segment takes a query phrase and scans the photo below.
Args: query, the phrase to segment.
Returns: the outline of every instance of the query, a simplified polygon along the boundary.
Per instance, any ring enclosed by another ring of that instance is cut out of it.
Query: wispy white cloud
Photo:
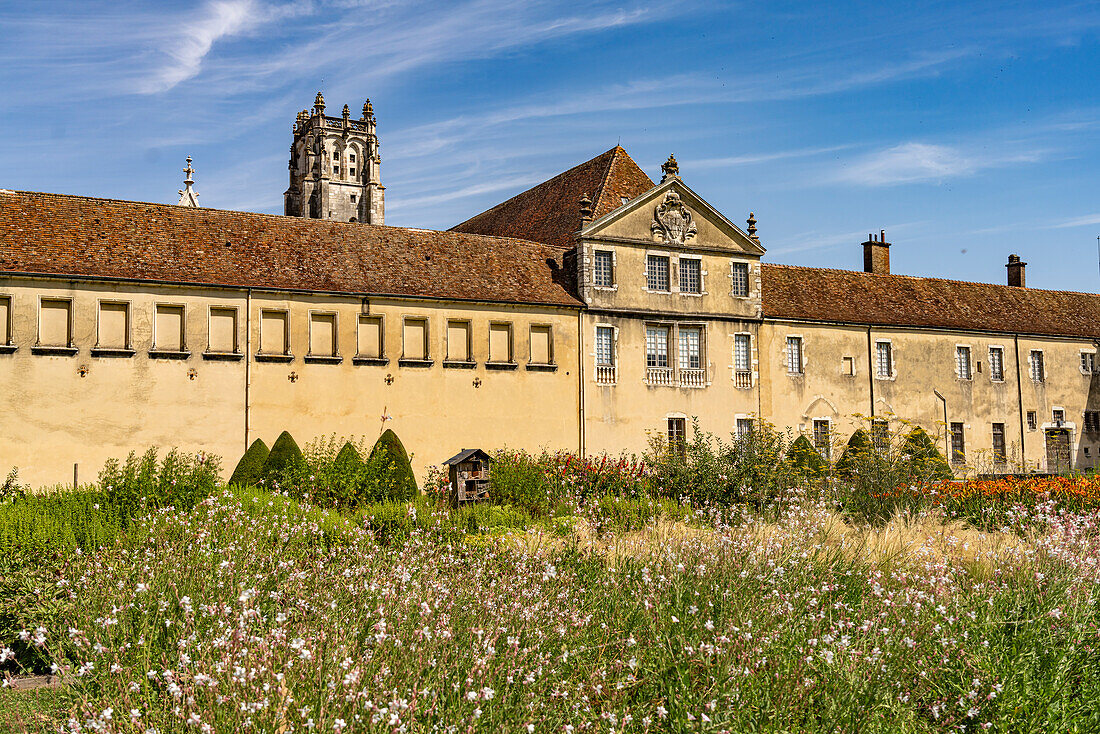
[[[264,9],[253,0],[219,0],[207,4],[199,17],[181,24],[180,28],[174,28],[175,38],[170,41],[166,38],[163,50],[168,57],[167,62],[155,69],[140,87],[141,92],[154,93],[166,91],[199,73],[204,60],[218,40],[247,31],[261,22],[265,14]]]
[[[1091,214],[1070,219],[1051,225],[1050,228],[1057,229],[1080,227],[1085,226],[1100,225],[1100,214]]]
[[[956,146],[910,141],[867,154],[846,165],[832,177],[835,181],[870,186],[878,186],[943,180],[974,175],[982,170],[1014,164],[1038,162],[1044,158],[1044,152],[1040,150],[1026,150],[995,152],[968,150]]]

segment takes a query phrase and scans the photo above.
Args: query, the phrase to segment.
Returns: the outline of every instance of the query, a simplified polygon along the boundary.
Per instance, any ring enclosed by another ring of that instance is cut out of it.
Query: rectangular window
[[[732,294],[735,297],[747,297],[749,293],[748,264],[741,262],[735,262],[731,264]]]
[[[209,320],[208,351],[212,353],[238,353],[237,323],[237,308],[213,307],[209,311]]]
[[[877,358],[876,366],[877,370],[877,376],[881,378],[890,378],[893,374],[893,369],[892,346],[890,342],[880,342],[876,342]]]
[[[680,291],[683,293],[698,294],[702,292],[701,281],[701,260],[681,257],[678,261]]]
[[[600,287],[612,287],[614,284],[613,261],[613,253],[610,251],[604,251],[598,250],[594,252],[593,273],[593,281],[595,286]]]
[[[384,354],[383,329],[383,322],[381,317],[376,316],[360,315],[358,319],[357,340],[357,357],[371,359],[382,359]]]
[[[260,353],[267,355],[290,355],[289,332],[289,316],[287,311],[281,310],[262,310],[260,325]]]
[[[596,329],[596,363],[600,366],[614,366],[613,327],[607,326],[598,326]]]
[[[512,332],[512,323],[492,323],[489,328],[489,361],[496,363],[514,363]]]
[[[349,176],[353,179],[355,178],[356,174],[356,170],[353,166],[349,171]],[[352,195],[352,201],[354,201],[354,195]]]
[[[1004,381],[1004,369],[1003,348],[999,347],[990,347],[989,352],[989,357],[990,379],[993,381]]]
[[[786,339],[786,351],[787,373],[793,375],[803,374],[802,341],[802,337],[796,337],[788,336]]]
[[[965,450],[964,427],[963,423],[956,422],[950,424],[951,463],[956,464],[965,464]]]
[[[662,326],[646,326],[646,366],[650,368],[669,368],[668,341],[669,328]]]
[[[184,327],[184,307],[180,305],[157,304],[155,308],[154,335],[154,351],[181,352],[185,350]]]
[[[972,379],[971,351],[969,346],[956,346],[956,375],[958,379],[967,380]]]
[[[99,307],[99,316],[97,328],[97,348],[108,349],[124,350],[130,348],[130,327],[129,304],[117,302],[100,302]]]
[[[404,320],[403,331],[403,358],[411,360],[429,360],[428,335],[428,323],[426,319],[416,318],[408,318]]]
[[[1026,411],[1026,419],[1029,430],[1037,430],[1037,416],[1036,411]]]
[[[1086,410],[1084,413],[1084,429],[1088,432],[1095,432],[1100,431],[1100,411]]]
[[[831,446],[830,423],[828,420],[818,419],[813,420],[813,435],[814,445],[818,452],[828,461],[831,457]]]
[[[72,347],[72,301],[67,299],[42,299],[40,306],[39,330],[38,345],[50,347]]]
[[[670,450],[671,450],[682,456],[686,453],[686,418],[667,418],[668,441]]]
[[[738,418],[736,421],[736,437],[739,439],[744,439],[750,437],[753,431],[753,423],[752,419],[744,418]]]
[[[669,256],[648,255],[646,267],[646,280],[648,289],[654,291],[661,291],[665,292],[669,291]]]
[[[470,362],[471,324],[467,321],[448,321],[447,330],[447,360],[455,362]]]
[[[701,369],[701,355],[702,329],[697,327],[682,327],[679,329],[678,360],[680,370],[692,370]]]
[[[332,357],[338,356],[337,329],[337,318],[335,313],[311,313],[309,328],[309,356]]]
[[[740,371],[749,371],[751,367],[751,346],[750,335],[746,334],[736,334],[734,338],[734,362],[735,370]]]
[[[854,357],[848,356],[844,356],[842,359],[842,375],[847,376],[855,376],[855,364]]]
[[[1042,350],[1031,350],[1029,356],[1029,371],[1031,379],[1035,382],[1040,383],[1045,381],[1044,356]]]
[[[996,465],[1002,465],[1007,463],[1007,459],[1005,433],[1005,425],[1002,423],[992,423],[992,444],[993,460]]]
[[[0,345],[10,345],[12,342],[11,323],[12,325],[11,302],[11,297],[0,296]]]
[[[1095,353],[1089,352],[1081,352],[1081,369],[1082,373],[1090,375],[1095,372]]]
[[[1063,425],[1065,421],[1065,413],[1063,409],[1052,409],[1052,419],[1055,424],[1059,426]]]
[[[871,434],[872,444],[877,451],[881,453],[886,453],[889,448],[890,441],[889,426],[888,421],[881,419],[873,419],[871,423]]]
[[[530,363],[540,365],[547,364],[553,364],[553,351],[552,328],[547,325],[533,325],[530,329]]]

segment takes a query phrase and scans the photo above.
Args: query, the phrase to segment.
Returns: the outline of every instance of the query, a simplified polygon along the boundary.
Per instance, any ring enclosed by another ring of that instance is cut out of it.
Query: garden
[[[107,463],[96,482],[81,487],[29,488],[12,471],[0,493],[0,730],[79,732],[764,732],[1091,732],[1100,730],[1100,479],[1090,476],[956,480],[931,436],[899,422],[891,433],[856,431],[830,463],[809,441],[762,426],[742,437],[716,437],[697,430],[685,445],[655,441],[644,455],[585,457],[563,452],[491,451],[489,502],[459,503],[444,466],[417,479],[398,436],[388,430],[375,441],[322,437],[300,447],[290,433],[251,446],[226,475],[219,457],[152,450]],[[25,690],[35,675],[57,684]]]

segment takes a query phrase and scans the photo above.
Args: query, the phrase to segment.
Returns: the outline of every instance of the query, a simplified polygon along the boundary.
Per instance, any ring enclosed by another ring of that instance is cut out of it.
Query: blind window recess
[[[288,331],[289,318],[287,311],[265,310],[261,312],[260,331],[260,353],[267,355],[290,355]]]
[[[454,362],[470,362],[470,323],[466,321],[449,321],[447,331],[447,360]]]
[[[122,350],[129,349],[130,345],[129,322],[129,304],[121,302],[100,302],[99,307],[99,318],[97,326],[97,347],[103,349]]]
[[[0,347],[12,344],[11,325],[11,298],[6,296],[0,296]]]
[[[409,360],[427,360],[429,355],[427,341],[427,321],[418,319],[411,319],[404,322],[403,331],[403,358]]]
[[[553,364],[553,357],[552,332],[550,326],[540,325],[535,325],[530,327],[530,356],[529,360],[531,364],[542,365],[546,365]]]
[[[384,353],[383,344],[382,317],[360,316],[358,321],[357,340],[357,357],[369,359],[381,359]]]
[[[490,324],[489,331],[489,361],[495,363],[514,363],[512,336],[512,325],[503,323]]]
[[[238,353],[237,322],[237,310],[233,308],[211,308],[209,314],[208,352],[218,354]]]
[[[157,304],[155,310],[153,346],[155,350],[166,352],[183,352],[185,347],[184,330],[184,307],[179,305]]]
[[[338,350],[336,324],[336,315],[332,313],[311,313],[310,318],[309,349],[309,356],[332,357],[337,356]]]
[[[71,325],[72,302],[68,300],[58,299],[43,299],[40,304],[38,345],[49,347],[72,347]]]

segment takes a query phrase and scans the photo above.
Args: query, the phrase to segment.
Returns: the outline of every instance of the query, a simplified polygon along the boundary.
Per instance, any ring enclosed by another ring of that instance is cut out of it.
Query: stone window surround
[[[614,292],[618,290],[618,284],[616,276],[618,270],[617,255],[615,247],[604,245],[599,245],[597,246],[591,246],[591,255],[592,271],[591,286],[594,290],[608,292]],[[605,252],[610,253],[611,259],[611,274],[612,284],[609,286],[603,286],[595,283],[595,268],[596,252]]]
[[[674,292],[676,292],[683,296],[700,298],[708,294],[706,288],[706,279],[708,272],[703,266],[703,256],[695,254],[681,253],[670,258],[670,288],[674,288],[671,277],[672,266],[675,265],[676,275]],[[684,260],[694,260],[699,262],[699,292],[685,292],[680,289],[680,284],[679,261]]]
[[[1089,354],[1093,355],[1093,370],[1090,372],[1085,370],[1083,364],[1083,359],[1079,358],[1079,369],[1082,375],[1085,375],[1090,377],[1097,372],[1096,360],[1097,350],[1093,349],[1082,348],[1080,351],[1080,355],[1084,355]]]
[[[995,350],[999,350],[1000,354],[1000,359],[1001,375],[998,379],[995,375],[993,368],[993,360],[991,356],[988,358],[990,369],[989,368],[990,381],[996,383],[1005,383],[1005,347],[1000,344],[989,344],[988,349],[989,356]]]
[[[12,294],[0,292],[0,302],[7,302],[7,323],[2,326],[5,326],[7,338],[0,345],[0,353],[8,353],[15,351],[13,335],[13,331],[14,319],[13,315],[15,299]]]
[[[874,379],[878,380],[895,381],[897,377],[897,371],[896,367],[897,357],[891,338],[875,338],[875,354]],[[878,368],[880,344],[889,344],[889,375],[881,375]]]
[[[307,353],[303,359],[307,362],[337,363],[342,361],[339,349],[339,312],[335,310],[323,309],[309,309],[307,316],[308,331],[307,338]],[[314,315],[333,317],[332,341],[332,354],[312,354],[313,340],[313,319]]]
[[[214,303],[207,306],[207,347],[203,354],[203,359],[224,360],[237,360],[243,358],[243,354],[241,350],[240,327],[240,307],[232,304],[220,304]],[[213,316],[216,311],[232,311],[234,323],[234,349],[230,352],[220,352],[210,349],[210,343],[211,329]]]
[[[257,351],[257,356],[292,356],[290,326],[290,313],[288,309],[282,308],[265,308],[260,308],[260,317],[258,325],[260,350]],[[266,313],[270,314],[281,313],[286,317],[284,324],[284,337],[285,351],[281,353],[266,353],[262,351],[263,339],[263,326],[264,320],[263,315]]]
[[[753,291],[752,284],[753,273],[754,271],[753,262],[749,260],[741,260],[730,258],[730,271],[729,275],[731,284],[730,296],[735,299],[744,300],[751,299]],[[736,264],[744,264],[746,272],[746,295],[736,295],[734,292],[734,270]]]
[[[75,309],[74,298],[67,296],[40,295],[39,298],[37,329],[35,348],[42,349],[54,349],[71,350],[74,354],[77,350],[73,345],[74,337],[73,333],[74,329]],[[42,307],[44,302],[68,302],[68,344],[63,346],[44,346],[41,344],[42,332]]]
[[[785,366],[788,377],[795,378],[801,378],[805,376],[806,367],[808,363],[805,351],[806,340],[802,333],[787,333],[783,343],[783,355],[782,359]],[[799,363],[797,372],[790,371],[790,357],[789,352],[790,346],[789,339],[797,339],[799,347]]]
[[[132,335],[133,306],[131,300],[114,298],[97,299],[96,316],[96,338],[95,345],[90,351],[93,356],[130,356],[134,354]],[[104,305],[125,305],[125,338],[123,347],[101,347],[102,338],[101,327],[102,309]]]
[[[972,345],[967,343],[955,343],[955,377],[957,381],[964,382],[972,382],[976,368]],[[959,368],[959,352],[960,348],[967,349],[967,369],[969,374],[964,377],[960,375]]]

